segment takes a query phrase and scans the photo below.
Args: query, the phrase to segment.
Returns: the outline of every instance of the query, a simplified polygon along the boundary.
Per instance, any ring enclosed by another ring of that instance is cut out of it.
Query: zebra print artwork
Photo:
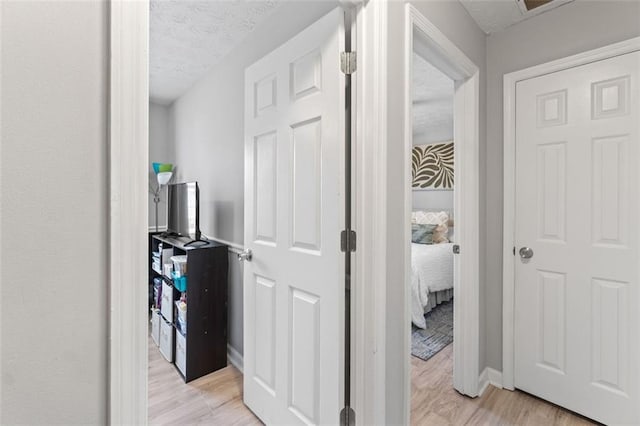
[[[447,142],[434,144],[413,146],[412,153],[412,189],[453,189],[454,181],[454,146],[453,142]]]

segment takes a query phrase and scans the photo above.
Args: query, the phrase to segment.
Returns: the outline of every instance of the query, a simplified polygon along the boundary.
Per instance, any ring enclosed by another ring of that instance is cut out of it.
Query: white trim
[[[113,424],[147,424],[147,365],[148,361],[147,324],[147,289],[143,284],[147,279],[147,236],[144,231],[148,228],[148,31],[149,4],[147,0],[132,2],[124,0],[111,0],[110,5],[110,97],[109,120],[110,156],[110,222],[109,271],[110,291],[109,394],[108,423]]]
[[[405,77],[404,81],[405,99],[405,218],[406,236],[410,235],[410,213],[412,209],[411,172],[411,151],[413,138],[412,89],[412,57],[414,49],[450,77],[456,81],[454,104],[454,136],[456,189],[454,197],[456,217],[456,238],[462,248],[456,262],[454,295],[454,388],[463,394],[474,397],[478,395],[479,335],[479,177],[479,68],[437,28],[412,5],[407,3],[405,19]],[[410,278],[410,243],[408,237],[405,249],[405,324],[411,324],[410,305],[411,301]],[[404,372],[407,382],[406,392],[410,392],[410,328],[406,327],[405,342],[406,361]],[[418,36],[414,42],[414,32]]]
[[[640,50],[640,36],[628,40],[578,54],[504,75],[504,173],[503,248],[503,386],[507,389],[515,389],[514,367],[515,362],[514,337],[515,258],[512,249],[517,246],[514,235],[515,231],[515,112],[516,84],[521,81],[579,66]]]
[[[352,365],[356,391],[354,396],[357,425],[385,424],[386,415],[386,356],[385,352],[386,316],[386,233],[380,231],[386,229],[387,137],[387,83],[386,79],[387,51],[388,1],[369,1],[358,11],[356,24],[357,28],[356,49],[358,53],[358,70],[354,75],[356,106],[354,163],[353,207],[354,228],[358,236],[358,248],[354,254],[353,307],[354,332]]]
[[[490,384],[491,385],[502,390],[502,373],[496,370],[489,367],[486,367],[481,374],[479,378],[479,388],[478,397],[482,396]]]
[[[242,373],[244,373],[243,366],[243,356],[234,348],[229,344],[227,344],[227,354],[228,362],[231,364]]]

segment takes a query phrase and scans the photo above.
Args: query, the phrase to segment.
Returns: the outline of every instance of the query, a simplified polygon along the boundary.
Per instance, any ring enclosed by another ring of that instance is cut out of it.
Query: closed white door
[[[342,399],[342,332],[344,304],[344,275],[343,256],[340,250],[340,232],[343,228],[344,122],[344,80],[339,61],[344,31],[344,13],[339,7],[245,70],[245,246],[252,251],[252,259],[244,266],[244,402],[266,424],[338,424]]]
[[[516,91],[516,192],[515,387],[607,424],[640,424],[640,250],[640,209],[640,137],[640,51],[519,82]]]

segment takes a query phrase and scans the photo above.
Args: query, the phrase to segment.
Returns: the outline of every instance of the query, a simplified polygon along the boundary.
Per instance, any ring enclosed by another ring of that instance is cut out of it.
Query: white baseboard
[[[502,389],[502,373],[494,369],[488,367],[484,369],[479,378],[479,390],[478,397],[482,396],[484,392],[489,385],[492,385],[497,388]]]
[[[243,356],[235,349],[231,346],[227,344],[228,362],[230,363],[235,367],[241,372],[243,373]]]

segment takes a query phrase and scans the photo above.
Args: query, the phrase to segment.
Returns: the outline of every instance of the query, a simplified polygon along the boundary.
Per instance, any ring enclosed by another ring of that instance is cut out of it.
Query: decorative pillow
[[[413,243],[424,244],[433,244],[433,235],[434,231],[438,226],[434,224],[422,224],[412,223],[412,237],[411,239]]]
[[[421,224],[432,224],[437,226],[433,233],[433,243],[437,244],[449,242],[448,237],[448,232],[449,214],[445,211],[423,211],[421,210],[412,212],[412,223]]]

